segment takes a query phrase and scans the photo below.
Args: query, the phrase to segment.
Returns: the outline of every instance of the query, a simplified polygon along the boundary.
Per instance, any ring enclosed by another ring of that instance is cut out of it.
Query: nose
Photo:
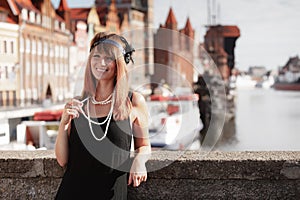
[[[106,64],[105,59],[103,58],[101,58],[100,62],[102,66],[105,66]]]

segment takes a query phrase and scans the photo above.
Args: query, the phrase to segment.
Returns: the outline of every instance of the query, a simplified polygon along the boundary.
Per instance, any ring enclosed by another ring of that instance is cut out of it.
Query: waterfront
[[[227,151],[300,151],[300,92],[286,91],[280,91],[272,89],[241,89],[237,91],[236,102],[236,113],[235,120],[228,123],[224,126],[223,133],[219,141],[215,146],[214,150]]]

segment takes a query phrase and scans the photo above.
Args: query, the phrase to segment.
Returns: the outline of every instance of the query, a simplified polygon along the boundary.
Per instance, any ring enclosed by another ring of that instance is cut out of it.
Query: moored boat
[[[280,90],[287,90],[296,91],[300,91],[300,83],[287,83],[281,82],[278,82],[274,83],[273,87],[275,88],[273,89]]]
[[[203,128],[203,124],[200,118],[199,110],[197,100],[198,102],[198,96],[195,94],[189,94],[191,95],[170,96],[166,97],[161,95],[152,95],[147,103],[150,115],[149,131],[150,137],[151,147],[161,147],[167,149],[178,150],[182,150],[188,148],[199,136],[199,131]]]

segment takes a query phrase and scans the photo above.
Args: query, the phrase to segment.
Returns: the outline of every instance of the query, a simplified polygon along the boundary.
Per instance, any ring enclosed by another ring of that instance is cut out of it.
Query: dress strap
[[[130,90],[128,93],[128,96],[131,102],[132,102],[133,94],[132,90],[131,92]]]

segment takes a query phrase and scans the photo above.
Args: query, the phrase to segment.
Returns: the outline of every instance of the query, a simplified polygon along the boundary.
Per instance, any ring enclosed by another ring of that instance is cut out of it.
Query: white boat
[[[195,94],[191,94],[187,95],[183,95],[171,97],[165,97],[161,95],[152,95],[147,103],[150,116],[149,131],[150,141],[152,147],[161,147],[166,149],[179,150],[183,150],[189,148],[194,141],[199,138],[199,131],[203,128],[203,124],[200,118],[200,114],[198,106],[198,96]]]

